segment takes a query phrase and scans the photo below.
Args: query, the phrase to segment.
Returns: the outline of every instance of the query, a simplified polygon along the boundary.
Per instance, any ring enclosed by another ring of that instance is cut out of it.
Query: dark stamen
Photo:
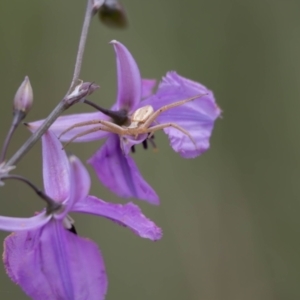
[[[153,139],[154,139],[154,135],[153,135],[149,138],[148,138],[142,142],[143,146],[143,147],[145,150],[148,149],[148,140],[152,146],[155,149],[153,150],[157,150],[157,147]],[[131,148],[131,152],[134,153],[136,152],[135,146],[134,144]]]
[[[74,225],[72,223],[71,228],[66,229],[71,232],[76,235],[77,235],[77,232]]]
[[[143,146],[144,149],[148,149],[148,147],[147,140],[145,140],[142,142]]]
[[[152,135],[150,139],[147,140],[151,143],[151,144],[155,151],[156,149],[157,151],[157,147],[153,139],[154,139],[154,135]]]
[[[134,144],[131,148],[131,152],[134,153],[135,153],[135,148]]]
[[[94,103],[86,99],[83,102],[91,106],[104,114],[108,116],[112,119],[114,123],[120,126],[128,124],[130,124],[130,120],[128,117],[128,112],[124,109],[122,109],[118,111],[109,110],[101,107]]]

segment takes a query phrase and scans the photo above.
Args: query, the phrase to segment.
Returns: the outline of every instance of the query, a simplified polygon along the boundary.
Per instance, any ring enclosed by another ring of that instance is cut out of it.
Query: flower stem
[[[92,17],[94,13],[93,8],[93,1],[91,0],[87,0],[87,5],[83,24],[78,49],[75,66],[72,80],[68,93],[74,88],[74,86],[79,78],[79,76],[81,69],[84,51],[85,49],[88,32]]]
[[[14,133],[16,129],[20,123],[24,118],[26,114],[25,113],[25,112],[21,110],[18,110],[14,112],[14,114],[13,119],[11,125],[4,142],[0,157],[0,163],[4,161],[9,144]]]
[[[43,124],[36,130],[20,148],[8,161],[5,165],[6,167],[8,166],[12,166],[16,164],[33,146],[41,137],[53,123],[62,112],[66,109],[64,101],[60,101],[58,105],[55,108],[49,115],[45,120]]]
[[[35,193],[47,203],[47,206],[52,208],[52,210],[55,205],[56,209],[61,206],[60,204],[56,202],[45,194],[44,192],[34,185],[31,181],[26,178],[22,176],[11,174],[13,175],[8,175],[0,179],[2,180],[15,179],[21,181],[25,183],[31,188],[35,191]]]
[[[66,95],[58,104],[45,120],[44,122],[29,138],[20,148],[8,161],[6,164],[6,167],[14,165],[26,154],[41,137],[48,129],[61,114],[62,112],[73,104],[68,97],[72,94],[71,92],[74,88],[79,77],[80,72],[82,63],[82,60],[86,43],[88,32],[89,26],[94,12],[93,9],[93,0],[87,0],[87,6],[84,19],[80,40],[75,65],[74,72],[70,87]],[[72,98],[74,103],[79,101],[82,97],[88,94],[83,95],[83,91],[81,94]]]

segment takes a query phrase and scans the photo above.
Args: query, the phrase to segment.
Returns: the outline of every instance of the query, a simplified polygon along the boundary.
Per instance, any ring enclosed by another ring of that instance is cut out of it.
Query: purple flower
[[[61,144],[55,135],[49,131],[42,137],[43,153],[43,175],[45,192],[60,207],[49,212],[49,207],[32,218],[22,218],[0,217],[0,229],[15,232],[6,238],[4,244],[4,253],[3,257],[7,273],[13,281],[21,286],[25,293],[33,299],[104,299],[107,288],[107,280],[104,263],[100,251],[95,243],[74,233],[73,220],[67,215],[71,212],[79,212],[101,216],[127,227],[139,236],[153,240],[160,239],[162,234],[160,229],[143,215],[138,207],[131,203],[120,205],[108,203],[88,194],[90,187],[90,177],[82,163],[74,155],[68,160],[65,151],[61,151]]]
[[[116,53],[118,81],[118,91],[116,103],[112,107],[113,111],[125,117],[118,125],[125,127],[129,125],[126,123],[137,109],[149,105],[153,107],[154,111],[166,105],[198,95],[203,95],[195,100],[165,111],[155,120],[155,124],[175,123],[190,133],[195,143],[185,134],[175,128],[169,127],[164,128],[165,133],[169,136],[171,147],[184,158],[193,158],[205,152],[209,147],[209,139],[213,128],[214,122],[221,112],[215,102],[212,92],[202,85],[184,78],[173,72],[169,72],[159,85],[156,95],[150,95],[156,81],[150,80],[142,80],[136,63],[132,56],[125,46],[116,41],[112,41]],[[106,143],[87,161],[92,165],[103,184],[118,195],[122,197],[133,197],[148,201],[153,204],[159,204],[159,199],[156,193],[143,178],[133,160],[128,154],[135,144],[143,143],[146,148],[148,135],[147,133],[136,136],[122,136],[120,145],[120,139],[118,135],[104,131],[99,130],[77,138],[75,142],[86,142],[103,138],[107,138]],[[96,120],[111,120],[108,116],[99,112],[70,115],[61,117],[51,126],[51,130],[58,136],[68,128],[78,123]],[[73,137],[85,131],[99,126],[99,123],[82,127],[76,127],[60,137],[64,141],[68,141]],[[28,124],[29,129],[33,131],[40,126],[42,120]],[[144,96],[149,98],[141,102],[141,100]]]

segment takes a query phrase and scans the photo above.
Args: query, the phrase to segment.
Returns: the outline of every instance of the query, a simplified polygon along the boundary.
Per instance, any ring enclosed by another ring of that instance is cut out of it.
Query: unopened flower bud
[[[32,106],[33,102],[33,93],[31,85],[28,77],[26,76],[24,80],[18,89],[15,95],[14,100],[14,106],[13,104],[14,111],[21,111],[25,113],[25,114],[28,113]]]
[[[127,20],[126,13],[123,7],[118,0],[105,0],[104,4],[100,7],[99,12],[99,17],[102,22],[106,25],[110,27],[119,28],[125,28],[127,25]]]

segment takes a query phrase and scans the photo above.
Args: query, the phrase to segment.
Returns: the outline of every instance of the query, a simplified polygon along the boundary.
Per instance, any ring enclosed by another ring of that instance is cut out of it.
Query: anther
[[[145,140],[142,142],[143,146],[144,149],[148,149],[148,147],[147,140]]]
[[[148,140],[152,146],[154,151],[158,151],[158,149],[154,141],[154,135],[152,135]]]
[[[77,235],[77,232],[75,226],[72,224],[70,228],[67,229],[67,230],[76,235]]]
[[[131,148],[131,152],[134,153],[136,152],[134,144]]]
[[[154,135],[150,135],[152,136],[148,136],[150,137],[146,139],[142,142],[143,148],[143,149],[147,150],[148,148],[148,142],[150,142],[151,146],[152,146],[154,151],[157,151],[158,149],[153,139],[154,139]],[[135,153],[136,151],[135,145],[131,146],[131,149],[130,149],[132,153]]]

